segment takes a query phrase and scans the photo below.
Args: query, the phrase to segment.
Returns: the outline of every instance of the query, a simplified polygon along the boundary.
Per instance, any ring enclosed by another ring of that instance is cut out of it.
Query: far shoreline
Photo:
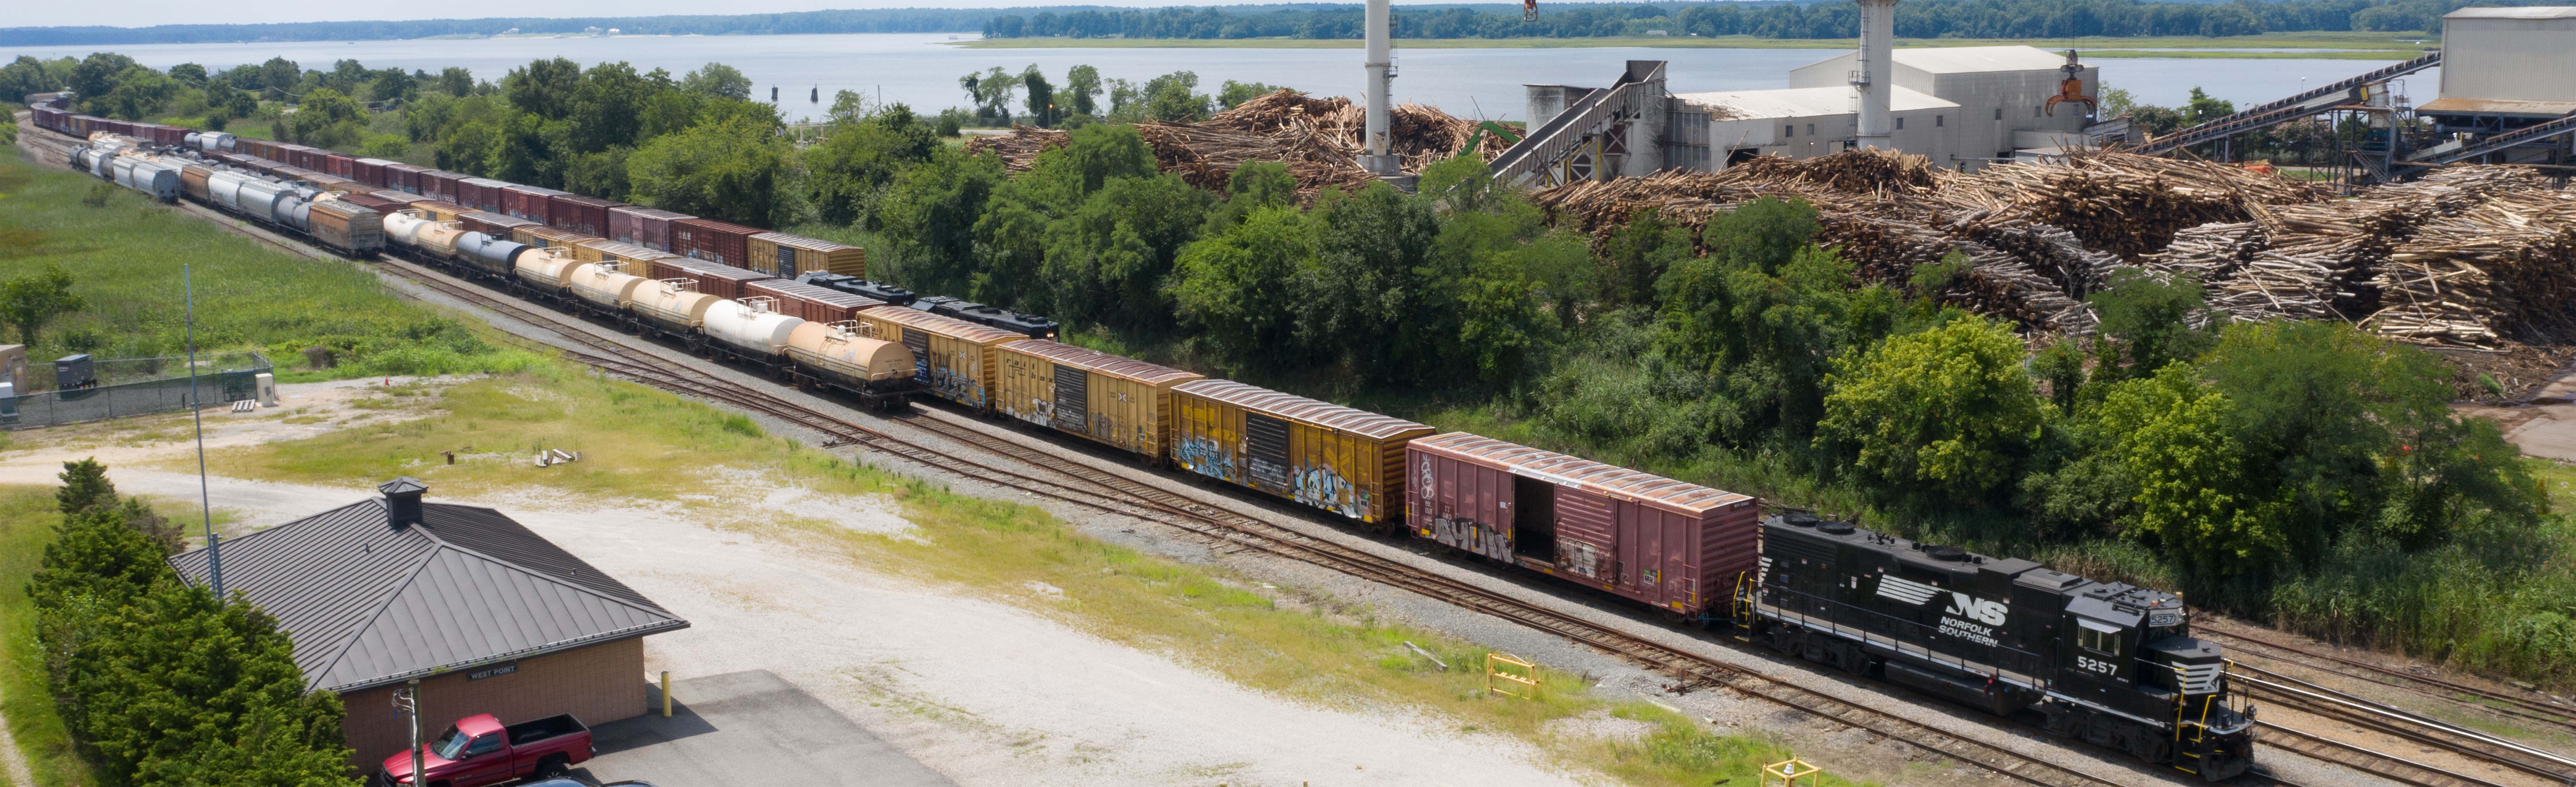
[[[2336,32],[2209,38],[2190,36],[2118,38],[2033,39],[1899,38],[1898,47],[1941,47],[2025,45],[2051,49],[2077,49],[2082,56],[2109,58],[2406,60],[2439,45],[2430,39],[2401,39],[2386,33],[2348,33]],[[1395,41],[1398,48],[1439,49],[1656,48],[1691,49],[1850,49],[1850,39],[1789,39],[1746,36],[1623,36],[1572,38],[1408,38]],[[1357,49],[1363,45],[1359,39],[1313,39],[1278,37],[1231,39],[1159,38],[1134,39],[1115,37],[1079,38],[1051,37],[984,38],[937,43],[964,49],[1138,49],[1150,48],[1207,49]],[[2227,51],[2244,48],[2287,49],[2275,52]]]

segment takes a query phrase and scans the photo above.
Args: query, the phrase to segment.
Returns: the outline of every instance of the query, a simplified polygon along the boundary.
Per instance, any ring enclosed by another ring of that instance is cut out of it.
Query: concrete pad
[[[767,671],[756,670],[674,681],[672,717],[659,716],[659,693],[653,692],[654,712],[644,717],[603,724],[593,730],[598,754],[576,773],[600,782],[641,779],[659,787],[740,787],[868,785],[872,787],[956,787],[953,781],[923,765],[808,694]]]

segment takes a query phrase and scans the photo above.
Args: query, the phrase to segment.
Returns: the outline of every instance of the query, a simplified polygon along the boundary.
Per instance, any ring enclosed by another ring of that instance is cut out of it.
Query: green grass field
[[[40,332],[29,351],[32,358],[52,358],[85,351],[106,359],[183,355],[186,335],[182,265],[194,269],[198,342],[199,351],[262,350],[279,366],[281,381],[390,374],[430,374],[524,368],[534,357],[494,344],[480,327],[406,305],[359,263],[319,260],[289,254],[94,178],[8,156],[0,159],[0,279],[34,273],[53,265],[69,273],[86,308],[59,318]],[[308,347],[328,347],[339,361],[335,369],[306,369],[303,352]]]
[[[2346,32],[2307,32],[2228,37],[2107,37],[2059,39],[1898,39],[1897,47],[1947,47],[2021,44],[2051,49],[2077,48],[2086,57],[2127,58],[2323,59],[2386,60],[2412,58],[2439,41],[2419,35]],[[1849,39],[1787,39],[1746,36],[1643,36],[1639,37],[1403,39],[1397,45],[1404,48],[1586,48],[1593,47],[1850,49]],[[1254,38],[1250,39],[1151,39],[1036,37],[959,41],[948,45],[980,49],[1092,48],[1257,48],[1316,49],[1360,48],[1362,42],[1355,39]],[[2232,52],[2225,49],[2301,49],[2291,52]]]

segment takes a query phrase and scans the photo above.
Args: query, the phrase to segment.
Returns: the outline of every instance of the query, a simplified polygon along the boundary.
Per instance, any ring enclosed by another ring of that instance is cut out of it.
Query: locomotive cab
[[[2240,774],[2251,766],[2251,719],[2227,700],[2223,654],[2216,645],[2189,636],[2182,600],[2169,593],[2117,583],[2085,585],[2068,597],[2060,627],[2053,701],[2041,704],[2051,732],[2082,737],[2095,744],[2127,749],[2147,759],[2167,761],[2212,781]]]

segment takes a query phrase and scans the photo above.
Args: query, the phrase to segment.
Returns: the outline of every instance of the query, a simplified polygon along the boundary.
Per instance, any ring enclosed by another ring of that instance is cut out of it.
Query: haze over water
[[[792,121],[821,115],[838,89],[878,94],[925,112],[968,103],[958,77],[999,65],[1015,74],[1034,62],[1058,85],[1069,66],[1092,64],[1108,79],[1144,80],[1175,70],[1192,70],[1200,76],[1202,92],[1214,93],[1225,80],[1268,83],[1324,95],[1359,96],[1362,81],[1359,49],[1111,48],[966,49],[949,42],[977,38],[967,34],[843,34],[838,35],[528,38],[30,47],[0,50],[0,58],[82,56],[94,51],[117,51],[157,69],[191,61],[216,69],[283,56],[308,69],[327,69],[338,59],[357,59],[370,68],[438,69],[459,65],[490,81],[536,58],[562,56],[586,65],[623,59],[642,71],[663,67],[677,76],[713,60],[737,67],[753,80],[758,100],[778,86],[782,113]],[[1789,69],[1839,54],[1835,49],[1601,48],[1406,49],[1398,40],[1394,99],[1424,103],[1467,118],[1521,119],[1524,83],[1608,86],[1631,59],[1667,60],[1673,92],[1786,88]],[[2101,68],[2105,86],[2128,89],[2142,103],[2179,106],[2194,85],[2242,107],[2296,93],[2303,85],[2315,86],[2384,66],[2383,61],[2318,59],[2154,59],[2104,58],[2087,61]],[[2403,79],[2416,103],[2432,99],[2438,70]],[[808,102],[809,90],[819,85],[823,101]]]

